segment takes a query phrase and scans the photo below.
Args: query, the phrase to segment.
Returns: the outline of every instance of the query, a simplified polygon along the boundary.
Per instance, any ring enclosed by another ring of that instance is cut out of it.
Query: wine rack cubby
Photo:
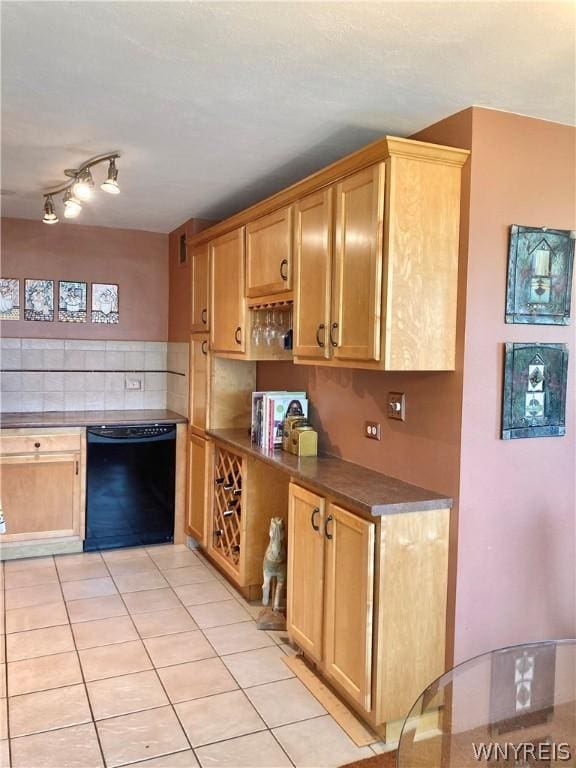
[[[215,453],[214,478],[213,536],[212,545],[214,553],[220,556],[234,571],[239,571],[240,565],[242,542],[242,514],[243,510],[242,489],[242,475],[243,461],[241,457],[218,446]]]

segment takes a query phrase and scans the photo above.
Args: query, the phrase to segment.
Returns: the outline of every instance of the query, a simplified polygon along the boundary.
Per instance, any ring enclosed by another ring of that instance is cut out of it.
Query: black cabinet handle
[[[320,531],[320,526],[318,526],[315,522],[315,516],[320,513],[320,509],[317,507],[312,511],[311,518],[311,524],[312,528],[316,531]]]
[[[280,267],[280,277],[281,275],[282,280],[287,281],[288,279],[288,271],[287,273],[288,265],[288,260],[284,258],[281,262]]]
[[[201,350],[202,354],[207,355],[207,350],[208,344],[206,340],[204,340],[201,344]]]
[[[332,540],[333,536],[332,534],[328,533],[328,525],[332,520],[333,522],[333,516],[329,515],[326,519],[325,521],[324,532],[326,539]]]
[[[333,348],[338,346],[338,342],[334,340],[333,335],[333,331],[338,329],[338,323],[334,322],[331,326],[330,333],[330,342]]]
[[[242,327],[238,326],[235,331],[235,339],[236,343],[240,345],[242,343],[241,338],[241,328]]]
[[[326,324],[322,323],[318,326],[316,333],[316,341],[318,346],[322,348],[325,346],[325,342],[320,339],[320,331],[325,330],[325,325]]]
[[[41,443],[39,442],[35,442],[34,445],[34,447],[38,449],[39,448],[41,447]]]
[[[201,312],[201,322],[204,324],[208,323],[207,322],[207,310],[205,307]]]

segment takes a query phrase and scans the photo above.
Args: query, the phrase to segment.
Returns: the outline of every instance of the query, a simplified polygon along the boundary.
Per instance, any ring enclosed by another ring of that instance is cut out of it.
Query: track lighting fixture
[[[58,223],[59,220],[55,212],[52,197],[48,196],[45,201],[44,210],[43,223],[52,224]]]
[[[111,194],[120,194],[120,189],[117,182],[118,171],[115,164],[115,159],[111,158],[109,166],[107,180],[101,184],[101,189]]]
[[[117,180],[118,172],[115,161],[121,155],[117,152],[100,155],[89,160],[76,169],[65,169],[64,174],[70,178],[67,182],[56,188],[44,193],[45,199],[42,222],[49,224],[53,224],[59,221],[55,211],[53,195],[63,193],[64,214],[65,218],[76,218],[82,210],[82,204],[92,198],[95,187],[91,171],[92,167],[104,162],[109,162],[107,178],[100,186],[102,190],[111,194],[119,194],[120,190]]]

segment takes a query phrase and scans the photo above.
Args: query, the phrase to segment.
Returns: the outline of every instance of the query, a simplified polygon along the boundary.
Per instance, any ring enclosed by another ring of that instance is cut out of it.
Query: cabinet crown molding
[[[462,167],[470,154],[469,150],[392,136],[386,136],[348,155],[269,197],[194,235],[186,241],[189,246],[195,246],[221,236],[238,227],[244,226],[255,219],[275,211],[279,208],[293,203],[299,199],[338,181],[351,173],[374,164],[394,157]]]

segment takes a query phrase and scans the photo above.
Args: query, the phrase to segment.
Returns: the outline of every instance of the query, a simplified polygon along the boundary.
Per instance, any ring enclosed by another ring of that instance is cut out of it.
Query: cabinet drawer
[[[69,452],[80,451],[81,447],[81,436],[78,432],[74,434],[53,434],[31,435],[14,435],[0,436],[0,453],[3,455],[9,455],[31,453],[58,452]]]

